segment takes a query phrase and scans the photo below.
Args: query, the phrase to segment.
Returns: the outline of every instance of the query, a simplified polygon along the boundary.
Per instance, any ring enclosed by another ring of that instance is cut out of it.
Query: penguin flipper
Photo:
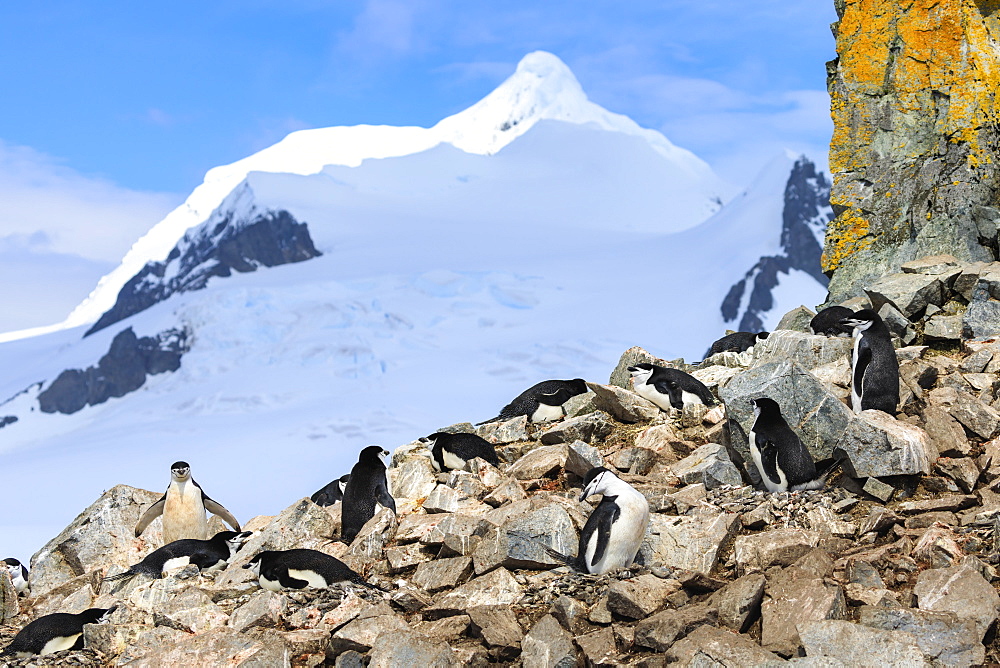
[[[765,471],[761,472],[772,482],[777,485],[781,483],[781,478],[778,472],[778,465],[777,461],[778,449],[776,444],[771,440],[757,436],[756,440],[761,456],[762,461],[765,465]],[[770,471],[776,471],[773,478]]]
[[[151,522],[161,515],[164,510],[166,498],[166,493],[161,498],[146,510],[140,518],[135,528],[134,537],[139,537]]]
[[[397,514],[395,502],[388,490],[384,478],[378,482],[376,489],[376,501],[385,508],[389,508],[394,514]]]
[[[267,577],[271,580],[277,580],[282,587],[296,589],[303,589],[309,586],[309,582],[290,576],[286,567],[277,567],[272,570],[272,574],[277,577]]]
[[[204,507],[210,512],[218,516],[238,532],[242,531],[240,525],[233,515],[223,506],[210,498],[202,492],[202,498]]]
[[[220,560],[217,556],[206,554],[202,552],[198,552],[189,556],[189,563],[197,566],[200,570],[204,570],[217,564]]]

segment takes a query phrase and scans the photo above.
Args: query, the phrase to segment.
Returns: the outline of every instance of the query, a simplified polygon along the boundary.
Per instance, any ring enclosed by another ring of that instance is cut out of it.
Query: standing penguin
[[[292,549],[283,551],[264,551],[254,556],[243,568],[250,569],[257,575],[262,588],[277,592],[284,588],[299,589],[309,587],[322,589],[336,583],[352,583],[385,591],[381,587],[368,583],[356,572],[340,560],[319,551],[310,549]]]
[[[0,655],[24,658],[33,655],[45,655],[64,650],[84,648],[83,625],[102,622],[115,608],[108,609],[92,608],[78,614],[56,613],[42,616],[26,625],[14,638],[11,643]]]
[[[531,422],[540,422],[561,419],[564,415],[563,404],[574,396],[586,393],[588,389],[586,383],[583,379],[578,378],[570,380],[548,380],[537,383],[520,394],[502,409],[497,417],[485,421],[478,424],[509,420],[525,414]]]
[[[848,308],[841,306],[831,306],[820,311],[814,316],[810,322],[810,329],[813,335],[823,335],[837,337],[850,337],[852,334],[852,327],[842,324],[843,320],[854,316],[854,311]]]
[[[253,533],[248,531],[242,532],[224,531],[218,533],[209,540],[185,539],[172,542],[152,552],[137,564],[133,565],[126,571],[120,574],[104,578],[105,582],[118,582],[124,580],[130,580],[139,574],[155,579],[163,577],[163,572],[193,564],[201,571],[210,572],[224,568]]]
[[[388,491],[385,465],[381,459],[390,453],[379,446],[368,446],[361,451],[358,462],[352,469],[342,498],[342,539],[349,542],[353,540],[365,523],[375,515],[376,502],[396,513],[395,501]]]
[[[192,477],[189,464],[180,460],[171,466],[171,481],[165,494],[143,514],[135,528],[135,536],[139,537],[148,525],[158,516],[163,515],[163,538],[165,544],[184,539],[193,539],[204,540],[208,538],[208,525],[205,510],[219,516],[237,532],[241,531],[239,523],[225,507],[208,497]]]
[[[797,434],[791,429],[783,417],[778,404],[770,398],[763,397],[751,400],[755,416],[754,422],[749,432],[749,447],[752,458],[767,490],[773,492],[821,489],[825,483],[825,476],[818,476],[812,456]]]
[[[450,433],[438,432],[419,439],[423,443],[432,451],[432,462],[438,471],[463,470],[468,462],[476,457],[480,457],[495,466],[499,466],[499,459],[494,446],[482,438],[474,434],[464,433]]]
[[[351,474],[346,474],[329,483],[311,496],[311,500],[318,505],[323,506],[331,506],[338,501],[342,500],[344,491]]]
[[[636,393],[651,401],[663,410],[669,412],[671,407],[680,410],[690,405],[701,404],[708,406],[715,405],[715,399],[705,385],[691,375],[677,369],[668,368],[648,363],[641,363],[628,367]]]
[[[3,562],[6,566],[16,591],[20,595],[26,595],[29,589],[28,578],[28,569],[18,560],[12,557],[3,559]]]
[[[705,359],[721,352],[735,352],[740,353],[752,350],[756,344],[768,338],[770,332],[735,332],[719,339],[714,342],[704,356]]]
[[[894,416],[899,402],[899,365],[889,330],[875,311],[866,308],[840,321],[843,325],[853,327],[854,349],[852,360],[852,381],[851,388],[852,408],[855,413],[870,409],[880,410]]]

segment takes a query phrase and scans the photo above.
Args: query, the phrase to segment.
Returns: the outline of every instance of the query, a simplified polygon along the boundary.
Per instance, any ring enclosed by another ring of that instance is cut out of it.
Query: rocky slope
[[[966,0],[920,0],[916,2],[869,0],[842,0],[836,3],[840,21],[834,25],[838,57],[828,65],[828,82],[834,126],[829,163],[833,177],[832,201],[836,215],[825,240],[823,269],[831,274],[831,301],[840,301],[860,294],[862,285],[904,262],[925,255],[947,253],[969,262],[998,260],[998,181],[995,167],[1000,157],[998,87],[1000,26],[993,4]]]
[[[1000,343],[994,338],[975,338],[954,310],[968,290],[991,290],[999,264],[982,267],[939,257],[914,262],[868,290],[865,305],[898,314],[901,403],[897,419],[875,410],[853,415],[847,408],[850,341],[803,333],[811,314],[801,308],[788,314],[777,332],[750,354],[723,353],[689,369],[723,398],[724,406],[666,413],[626,389],[627,365],[656,358],[638,347],[626,351],[607,384],[589,383],[591,392],[573,399],[566,420],[537,426],[521,418],[488,426],[452,425],[451,430],[475,431],[496,444],[502,463],[498,469],[478,459],[465,471],[435,474],[426,448],[417,441],[397,448],[388,474],[399,515],[381,510],[349,546],[338,541],[340,510],[301,499],[272,517],[254,517],[243,527],[256,533],[228,568],[212,576],[184,570],[157,581],[137,579],[116,591],[101,583],[159,545],[159,520],[138,540],[130,536],[140,512],[160,494],[120,485],[108,491],[32,558],[32,598],[17,600],[5,572],[0,573],[0,645],[37,615],[119,604],[109,623],[85,628],[86,648],[10,665],[271,666],[525,665],[778,665],[803,655],[816,666],[858,666],[857,647],[865,647],[865,665],[977,665],[1000,659],[994,626],[1000,609],[996,566],[1000,561]],[[603,463],[646,495],[653,513],[637,566],[600,577],[573,573],[546,554],[544,545],[571,554],[591,506],[575,501],[585,471]],[[750,397],[773,397],[818,461],[844,455],[843,471],[822,491],[770,494],[754,489],[745,461]],[[242,566],[260,550],[311,547],[339,557],[390,593],[357,588],[276,593],[262,590]],[[933,287],[892,291],[893,281],[921,281]]]

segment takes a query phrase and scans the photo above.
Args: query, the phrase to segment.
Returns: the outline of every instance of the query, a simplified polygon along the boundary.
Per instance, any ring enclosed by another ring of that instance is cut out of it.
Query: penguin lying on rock
[[[337,583],[352,583],[376,589],[384,592],[384,589],[366,581],[357,573],[337,558],[312,549],[292,549],[283,551],[264,551],[254,556],[243,568],[250,569],[257,575],[262,588],[277,592],[283,589],[326,588]]]
[[[11,577],[12,582],[16,591],[20,595],[26,595],[29,593],[28,574],[28,569],[17,559],[11,557],[2,559]]]
[[[732,352],[741,353],[752,350],[756,344],[768,338],[770,332],[761,332],[757,333],[749,332],[735,332],[719,339],[714,342],[704,356],[705,359],[722,352]]]
[[[367,521],[375,516],[376,502],[396,514],[396,507],[393,497],[389,494],[386,473],[386,466],[381,459],[390,453],[379,446],[368,446],[361,451],[358,462],[352,469],[343,494],[341,514],[342,518],[341,538],[348,542],[352,541]]]
[[[311,496],[311,500],[318,505],[323,506],[332,506],[338,501],[342,500],[344,491],[351,474],[346,474],[329,483]]]
[[[186,462],[178,461],[171,466],[171,481],[165,494],[143,514],[135,528],[135,536],[139,537],[146,528],[154,519],[162,514],[163,538],[166,544],[183,539],[193,539],[204,540],[208,538],[208,525],[206,517],[206,510],[218,516],[239,533],[240,527],[234,516],[222,505],[208,497],[191,475],[190,465]]]
[[[240,532],[224,531],[218,533],[209,540],[185,539],[172,542],[152,552],[137,564],[133,565],[124,573],[104,578],[104,582],[117,582],[130,580],[139,574],[155,579],[163,577],[163,572],[193,564],[205,573],[225,568],[239,549],[248,541],[252,533],[248,531]]]
[[[478,423],[483,424],[509,420],[525,414],[531,422],[540,422],[561,419],[565,413],[562,405],[572,397],[578,395],[586,393],[588,389],[586,383],[583,379],[578,378],[570,380],[548,380],[537,383],[520,394],[502,409],[497,417]]]
[[[495,466],[499,467],[499,459],[494,446],[484,439],[475,434],[465,433],[450,433],[438,432],[419,439],[423,443],[431,450],[433,466],[439,471],[463,470],[468,462],[477,457],[481,458]]]
[[[595,494],[603,494],[602,500],[590,515],[581,533],[576,557],[566,556],[546,546],[549,555],[584,573],[600,574],[631,565],[638,554],[650,517],[649,507],[645,496],[605,467],[594,467],[584,477],[584,488],[579,498],[580,503]]]
[[[715,405],[715,399],[705,385],[691,375],[677,369],[668,368],[648,363],[641,363],[628,367],[635,392],[669,413],[670,407],[680,410],[688,406],[699,404],[710,406]]]
[[[45,655],[60,651],[84,648],[83,630],[84,624],[102,623],[116,607],[106,609],[92,608],[78,614],[56,613],[43,616],[29,623],[16,635],[11,643],[0,655],[22,658],[34,655]]]
[[[814,316],[810,322],[810,329],[813,335],[823,335],[835,337],[850,337],[852,333],[852,327],[848,325],[844,325],[842,321],[846,318],[852,317],[854,313],[851,309],[841,306],[831,306],[820,311]]]

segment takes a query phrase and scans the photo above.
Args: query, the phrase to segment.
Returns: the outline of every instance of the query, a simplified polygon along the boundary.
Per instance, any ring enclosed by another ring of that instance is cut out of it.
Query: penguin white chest
[[[316,572],[309,570],[288,569],[288,574],[290,577],[308,582],[308,586],[314,588],[325,588],[329,585],[324,578]]]
[[[274,592],[279,592],[283,589],[280,584],[277,580],[268,580],[265,576],[261,575],[259,577],[259,583],[262,588]]]
[[[559,420],[563,417],[563,409],[561,405],[555,406],[539,403],[538,408],[534,411],[530,417],[530,421],[535,423],[540,422]]]
[[[458,470],[460,471],[464,469],[466,465],[466,461],[455,453],[443,448],[442,451],[442,458],[445,466],[453,470]]]
[[[614,502],[619,506],[620,513],[616,521],[612,524],[608,543],[603,556],[596,564],[592,561],[597,548],[598,535],[592,536],[586,547],[585,553],[587,570],[594,574],[603,574],[615,569],[629,566],[633,563],[641,546],[649,521],[649,507],[645,497],[637,492],[633,494],[619,494]]]
[[[164,544],[183,539],[193,539],[206,540],[208,536],[208,525],[201,490],[195,485],[190,482],[177,483],[173,481],[168,490],[162,517]]]
[[[694,405],[701,405],[704,403],[698,395],[682,390],[682,406],[687,407]]]
[[[638,395],[650,401],[656,405],[662,410],[669,412],[672,408],[668,395],[662,394],[653,386],[646,383],[645,380],[638,382],[638,379],[633,379],[633,388]]]
[[[45,644],[39,653],[41,655],[45,655],[65,650],[71,649],[83,633],[79,633],[74,635],[53,638]]]
[[[863,390],[863,384],[864,368],[862,371],[862,377],[861,382],[858,382],[857,368],[858,364],[860,346],[863,335],[863,331],[859,328],[855,328],[853,333],[854,343],[852,362],[851,396],[852,410],[856,413],[860,413],[862,409],[861,406]]]

